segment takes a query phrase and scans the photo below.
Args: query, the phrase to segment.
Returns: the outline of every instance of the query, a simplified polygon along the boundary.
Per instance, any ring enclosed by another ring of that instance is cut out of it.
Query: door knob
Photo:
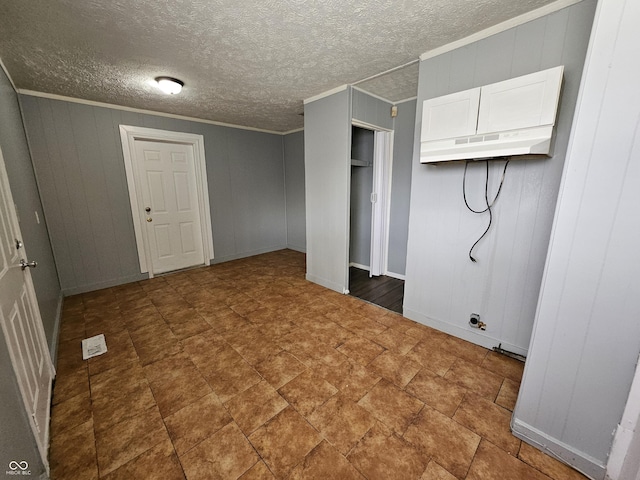
[[[150,207],[146,207],[145,210],[148,214],[151,210],[151,209]]]
[[[147,222],[152,222],[152,218],[147,218]]]
[[[23,259],[21,259],[20,262],[21,269],[24,270],[28,267],[32,268],[36,268],[37,266],[37,262],[35,261],[28,262]]]

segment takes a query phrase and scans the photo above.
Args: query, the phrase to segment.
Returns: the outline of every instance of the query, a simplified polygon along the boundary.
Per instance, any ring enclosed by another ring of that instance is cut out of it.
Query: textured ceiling
[[[552,2],[547,0],[176,0],[169,2],[153,0],[0,0],[0,56],[17,88],[282,132],[302,127],[303,100],[344,84],[353,84],[392,101],[402,100],[416,95],[417,63],[369,80],[363,80],[416,60],[421,54]],[[162,95],[150,81],[158,75],[174,76],[186,82],[183,92],[176,96]]]

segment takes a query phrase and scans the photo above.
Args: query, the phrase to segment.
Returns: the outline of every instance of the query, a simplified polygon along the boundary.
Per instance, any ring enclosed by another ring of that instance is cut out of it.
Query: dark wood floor
[[[354,296],[396,312],[402,313],[402,308],[404,292],[404,281],[386,276],[369,277],[369,272],[355,267],[350,267],[349,272],[349,288],[350,294]]]

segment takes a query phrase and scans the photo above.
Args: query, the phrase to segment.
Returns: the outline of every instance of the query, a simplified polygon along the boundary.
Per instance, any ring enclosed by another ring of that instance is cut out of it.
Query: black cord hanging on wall
[[[496,194],[493,200],[489,201],[488,187],[489,177],[489,159],[485,160],[486,171],[484,195],[486,206],[483,210],[474,210],[469,204],[466,197],[466,180],[468,165],[470,161],[466,161],[463,178],[463,186],[462,184],[464,202],[468,210],[476,214],[482,214],[489,211],[489,222],[484,232],[471,247],[468,254],[469,257],[472,262],[477,262],[473,255],[473,251],[476,246],[488,232],[492,224],[493,218],[493,214],[491,209],[499,197],[505,178],[507,168],[510,161],[507,159],[504,166],[499,186]]]

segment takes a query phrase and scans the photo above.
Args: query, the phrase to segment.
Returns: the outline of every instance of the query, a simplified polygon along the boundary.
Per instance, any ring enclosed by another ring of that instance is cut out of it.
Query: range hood
[[[427,100],[423,103],[420,158],[422,163],[431,163],[457,160],[490,158],[523,155],[546,155],[550,153],[562,80],[563,66],[553,68],[497,83]]]

